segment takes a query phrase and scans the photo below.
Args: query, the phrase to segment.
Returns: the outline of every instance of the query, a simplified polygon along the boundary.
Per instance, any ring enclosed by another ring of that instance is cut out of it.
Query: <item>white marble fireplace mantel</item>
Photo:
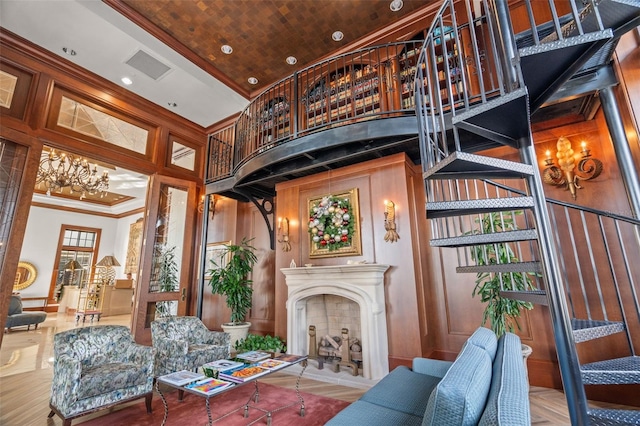
[[[308,324],[306,324],[306,299],[312,296],[326,294],[338,295],[358,303],[360,309],[363,357],[363,377],[375,380],[380,379],[389,373],[388,354],[388,344],[384,282],[384,274],[390,265],[372,264],[344,265],[289,268],[280,269],[285,276],[288,289],[287,312],[287,344],[290,352],[298,354],[308,354]]]

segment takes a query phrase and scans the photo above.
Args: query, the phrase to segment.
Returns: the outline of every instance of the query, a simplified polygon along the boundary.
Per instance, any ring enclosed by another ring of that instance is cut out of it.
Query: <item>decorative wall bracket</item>
[[[264,219],[266,223],[268,230],[270,238],[270,249],[275,251],[275,242],[274,217],[274,204],[272,196],[266,196],[261,199],[257,199],[252,195],[247,192],[237,190],[235,191],[242,195],[248,199],[257,207]]]

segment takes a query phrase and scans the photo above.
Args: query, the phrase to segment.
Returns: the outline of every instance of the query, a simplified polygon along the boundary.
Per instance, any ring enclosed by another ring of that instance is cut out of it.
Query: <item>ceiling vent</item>
[[[171,70],[171,68],[148,54],[141,50],[139,50],[125,63],[155,80],[159,79]]]

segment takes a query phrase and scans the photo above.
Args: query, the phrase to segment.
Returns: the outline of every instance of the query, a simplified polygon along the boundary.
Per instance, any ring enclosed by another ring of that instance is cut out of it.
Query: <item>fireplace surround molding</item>
[[[362,374],[364,378],[378,380],[389,373],[388,352],[388,343],[384,281],[384,274],[390,265],[372,264],[355,264],[351,265],[322,266],[291,268],[282,268],[288,290],[287,309],[287,343],[290,353],[308,355],[308,328],[310,324],[306,324],[306,300],[311,296],[330,294],[344,297],[358,303],[360,310],[362,354],[363,352]]]

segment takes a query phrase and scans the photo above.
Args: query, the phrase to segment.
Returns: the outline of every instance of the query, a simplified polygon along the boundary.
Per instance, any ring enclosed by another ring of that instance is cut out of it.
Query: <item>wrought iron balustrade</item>
[[[272,148],[312,133],[367,120],[415,115],[415,84],[416,66],[423,40],[417,40],[370,47],[342,54],[302,69],[269,87],[251,101],[233,125],[225,128],[209,136],[209,148],[206,184],[232,176],[235,170],[249,160]],[[449,78],[456,84],[462,84],[463,75],[453,56],[440,55],[439,69],[441,78]],[[484,55],[474,56],[468,55],[463,57],[466,75],[477,75],[476,69],[487,69],[487,66],[476,61],[484,61]],[[486,83],[495,87],[496,82],[489,83],[490,77]]]

